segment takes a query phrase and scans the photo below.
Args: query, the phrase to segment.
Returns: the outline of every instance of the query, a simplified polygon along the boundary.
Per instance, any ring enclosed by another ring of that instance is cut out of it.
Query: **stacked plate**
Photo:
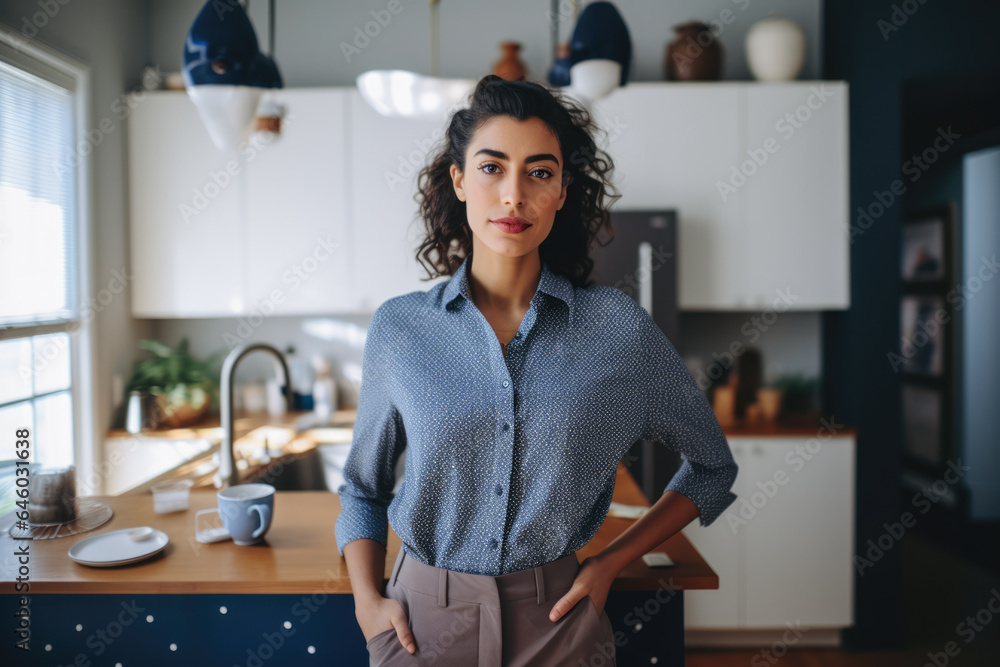
[[[107,567],[128,564],[146,559],[163,550],[169,542],[169,537],[163,532],[145,525],[144,527],[120,529],[99,534],[82,540],[71,547],[68,552],[69,557],[76,562],[93,567]]]

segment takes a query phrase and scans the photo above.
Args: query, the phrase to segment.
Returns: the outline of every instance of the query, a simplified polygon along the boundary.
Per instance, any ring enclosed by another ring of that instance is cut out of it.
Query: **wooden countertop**
[[[339,495],[325,491],[278,491],[275,498],[273,523],[263,542],[250,546],[237,546],[231,540],[205,545],[194,539],[194,512],[216,506],[215,489],[194,489],[188,511],[158,515],[153,512],[151,495],[101,496],[95,498],[112,506],[114,517],[95,530],[68,537],[27,542],[12,539],[7,531],[13,519],[12,513],[0,518],[0,593],[14,593],[18,564],[12,554],[23,544],[29,544],[29,593],[176,594],[209,593],[351,593],[346,565],[338,554],[334,531],[335,518],[340,513]],[[673,568],[652,570],[640,559],[625,567],[611,588],[621,590],[655,590],[667,584],[680,589],[718,589],[718,576],[682,533],[660,545],[677,564]],[[148,524],[165,532],[171,540],[164,551],[145,561],[111,568],[93,568],[71,561],[66,552],[77,542],[103,532]],[[600,551],[631,524],[633,520],[609,516],[590,543],[577,553],[579,560]],[[624,464],[619,464],[614,499],[618,503],[649,506]],[[385,572],[387,579],[402,543],[390,527]]]

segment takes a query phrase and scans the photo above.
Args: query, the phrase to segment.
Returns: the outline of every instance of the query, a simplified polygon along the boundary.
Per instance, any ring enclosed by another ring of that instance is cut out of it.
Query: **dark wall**
[[[904,170],[913,144],[929,147],[935,137],[927,135],[922,145],[921,128],[952,120],[956,133],[982,132],[964,126],[970,116],[960,109],[984,108],[978,96],[998,73],[996,25],[1000,25],[1000,5],[973,0],[901,0],[878,2],[867,0],[828,0],[824,8],[824,78],[850,83],[850,168],[851,224],[856,228],[851,247],[851,310],[823,314],[824,403],[827,415],[858,427],[856,553],[863,554],[869,539],[876,540],[904,511],[900,487],[899,381],[885,355],[898,349],[900,221],[907,202],[899,195],[869,222],[858,213],[878,201],[876,191],[888,202],[895,179],[911,184]],[[898,646],[900,634],[901,550],[897,547],[889,549],[856,579],[855,627],[844,635],[848,645],[855,648],[887,648]],[[961,85],[942,87],[935,97],[942,102],[933,119],[911,122],[920,112],[904,106],[904,88],[933,86],[952,80],[961,80]],[[1000,126],[998,107],[986,105],[987,113],[978,115]],[[933,176],[950,160],[931,164],[921,177]]]

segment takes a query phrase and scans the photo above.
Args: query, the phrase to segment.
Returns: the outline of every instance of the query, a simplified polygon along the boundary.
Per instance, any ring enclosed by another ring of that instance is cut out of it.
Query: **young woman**
[[[361,628],[373,665],[501,666],[615,664],[613,628],[603,609],[613,580],[622,569],[697,518],[707,526],[736,498],[730,491],[737,469],[721,429],[700,388],[651,316],[622,291],[588,281],[594,263],[587,254],[601,227],[610,227],[607,201],[612,160],[595,146],[593,122],[585,108],[536,83],[507,81],[490,74],[477,84],[469,107],[453,114],[440,152],[419,175],[420,203],[427,234],[417,256],[433,276],[451,275],[448,281],[385,301],[374,313],[364,348],[361,390],[352,446],[339,490],[342,510],[335,525],[338,548],[347,565]],[[578,563],[575,553],[590,541],[607,515],[619,460],[638,439],[658,440],[684,454],[684,463],[650,511],[597,555]],[[403,543],[388,583],[382,588],[389,523]],[[395,467],[405,449],[403,484],[393,498]]]

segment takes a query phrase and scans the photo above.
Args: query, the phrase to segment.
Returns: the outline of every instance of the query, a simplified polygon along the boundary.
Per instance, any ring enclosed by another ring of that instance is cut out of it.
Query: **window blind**
[[[74,145],[74,95],[72,91],[45,78],[16,67],[0,59],[0,326],[19,326],[72,320],[77,316],[75,180],[78,166],[85,158],[89,146],[82,142],[78,151]]]

